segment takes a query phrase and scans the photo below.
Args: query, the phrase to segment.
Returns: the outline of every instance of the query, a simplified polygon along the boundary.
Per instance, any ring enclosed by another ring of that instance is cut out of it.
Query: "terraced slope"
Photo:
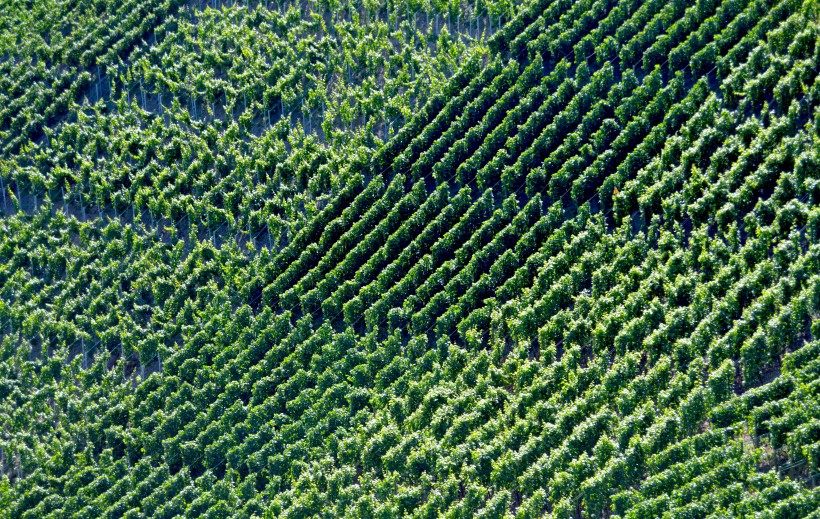
[[[28,366],[10,336],[3,339],[8,394],[32,381],[47,389],[30,399],[34,407],[62,384],[76,396],[51,401],[54,422],[29,425],[61,450],[50,458],[30,448],[36,467],[3,486],[0,501],[9,517],[311,517],[315,516],[394,517],[634,517],[817,516],[820,426],[817,367],[820,305],[820,148],[817,6],[793,0],[666,2],[536,0],[490,40],[493,56],[479,73],[454,78],[450,95],[437,96],[375,154],[368,169],[320,212],[279,252],[247,258],[234,247],[201,243],[185,258],[182,246],[163,249],[170,267],[111,273],[107,298],[133,293],[135,310],[149,298],[162,366],[133,389],[119,381],[133,373],[123,361],[107,373],[101,361],[82,371],[76,358],[72,381],[57,358]],[[88,250],[88,261],[140,250],[140,237],[101,236],[60,216],[39,216],[50,239],[7,239],[3,254],[46,282],[8,296],[29,301],[38,288],[61,284],[59,265],[80,264],[74,251],[54,259],[49,249]],[[39,325],[34,317],[15,324],[29,338]],[[116,329],[116,318],[97,326]]]

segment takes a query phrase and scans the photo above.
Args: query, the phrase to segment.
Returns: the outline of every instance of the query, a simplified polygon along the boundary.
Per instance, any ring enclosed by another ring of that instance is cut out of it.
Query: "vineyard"
[[[125,0],[12,0],[0,17],[0,519],[70,518],[475,517],[531,518],[820,517],[820,81],[820,4],[815,0],[369,0]]]

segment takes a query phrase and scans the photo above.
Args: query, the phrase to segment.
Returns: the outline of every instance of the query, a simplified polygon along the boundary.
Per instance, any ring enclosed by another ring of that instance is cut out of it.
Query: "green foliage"
[[[0,517],[604,517],[808,516],[820,506],[815,474],[820,463],[820,408],[817,403],[820,258],[818,240],[818,29],[813,5],[795,0],[582,0],[534,0],[518,7],[508,2],[248,2],[231,5],[151,2],[48,4],[51,11],[14,2],[3,12],[0,192]]]

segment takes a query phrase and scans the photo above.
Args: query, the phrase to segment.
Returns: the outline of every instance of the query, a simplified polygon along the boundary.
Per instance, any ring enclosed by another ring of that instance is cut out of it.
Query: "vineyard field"
[[[820,4],[815,0],[510,0],[438,1],[11,0],[0,18],[0,519],[361,517],[366,518],[820,518]]]

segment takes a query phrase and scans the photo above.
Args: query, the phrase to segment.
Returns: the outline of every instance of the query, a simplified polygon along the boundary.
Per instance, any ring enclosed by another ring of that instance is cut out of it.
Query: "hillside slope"
[[[615,1],[534,0],[492,38],[487,66],[463,69],[407,123],[278,251],[246,256],[233,242],[167,245],[156,257],[143,254],[146,238],[124,226],[100,232],[47,210],[35,217],[44,235],[27,236],[25,222],[7,218],[3,253],[6,280],[25,270],[40,281],[8,288],[3,301],[29,302],[31,313],[12,322],[18,336],[34,337],[50,315],[55,339],[64,321],[39,309],[44,287],[83,283],[70,274],[77,248],[106,276],[107,290],[91,302],[102,344],[160,353],[161,367],[133,387],[120,381],[141,376],[125,362],[82,369],[86,355],[76,357],[69,376],[62,363],[71,348],[56,348],[53,359],[26,362],[54,339],[30,340],[23,354],[12,334],[3,336],[4,396],[28,385],[44,388],[27,405],[52,408],[42,421],[15,412],[17,430],[50,438],[48,457],[30,442],[35,468],[13,475],[24,436],[4,448],[11,483],[0,482],[0,504],[8,517],[377,517],[723,517],[727,516],[816,517],[820,504],[820,400],[818,396],[820,288],[820,101],[817,5],[793,0]],[[134,311],[125,317],[103,309],[125,293]],[[106,267],[127,254],[145,258],[125,272]],[[70,298],[49,305],[67,309]]]

